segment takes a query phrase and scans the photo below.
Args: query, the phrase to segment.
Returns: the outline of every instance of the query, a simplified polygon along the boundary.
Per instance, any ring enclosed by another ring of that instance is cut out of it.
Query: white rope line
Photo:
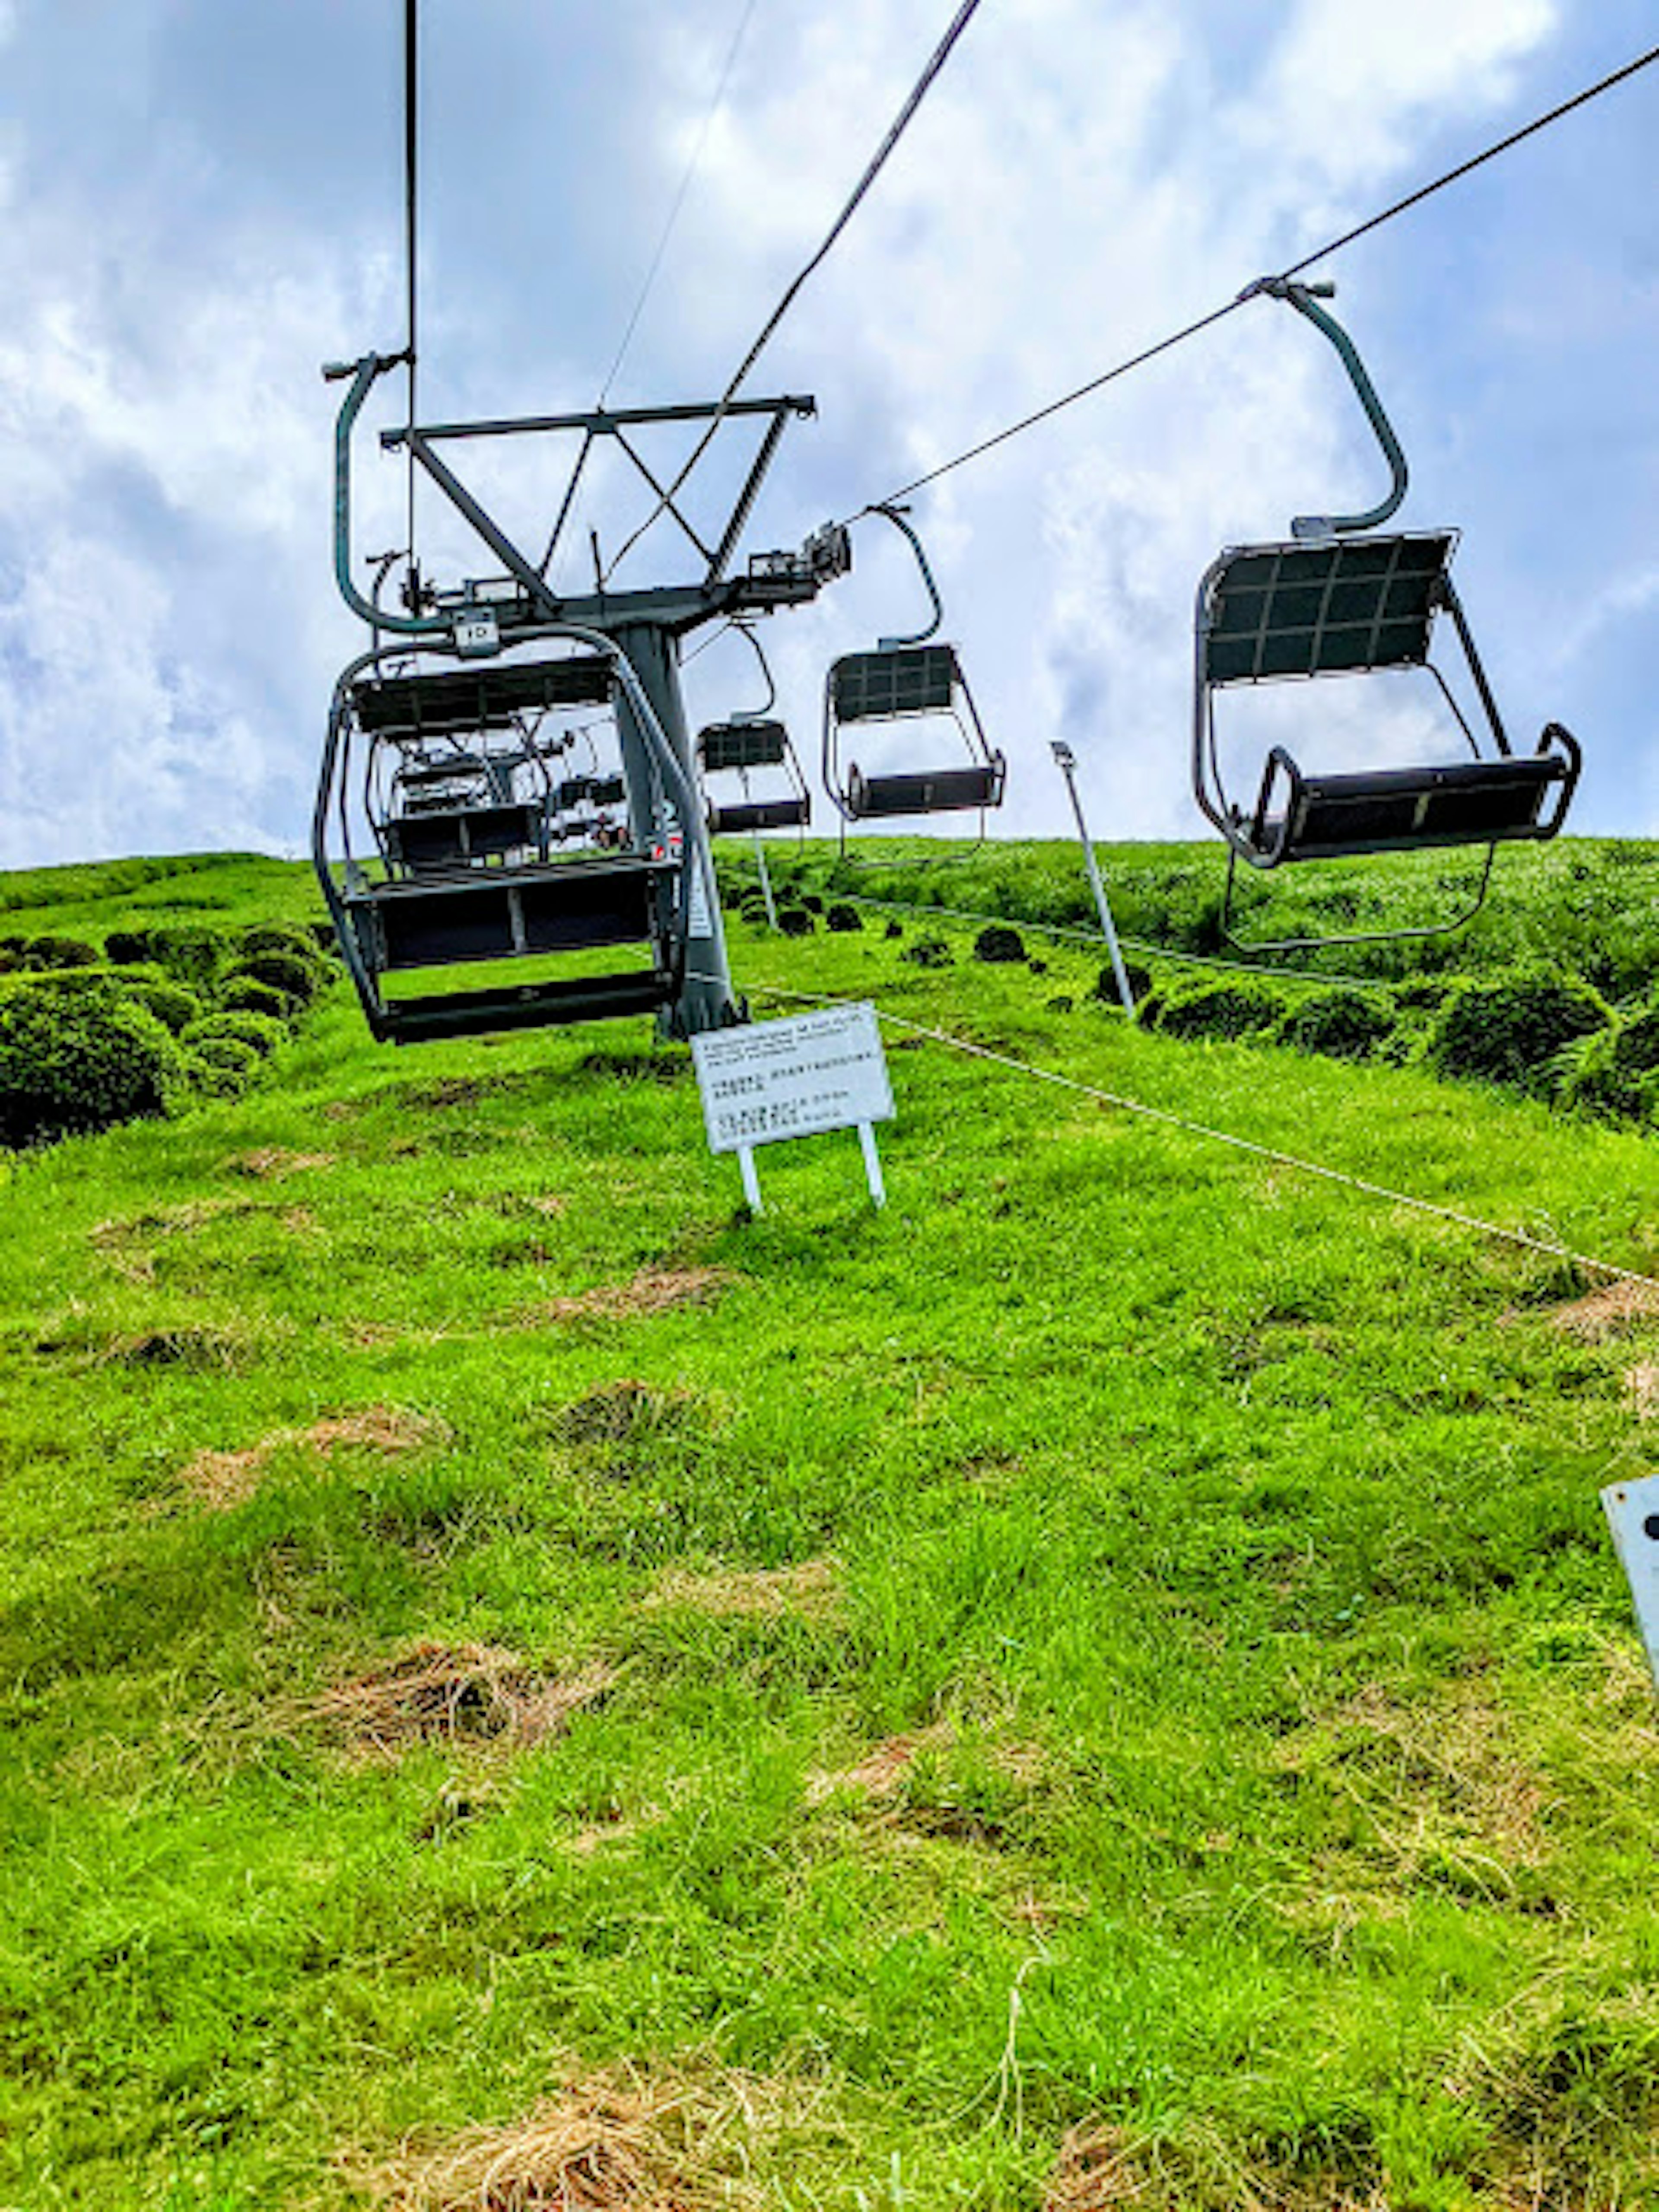
[[[1069,1077],[877,1006],[878,1018],[962,1053],[1305,1175],[1322,1179],[1615,1279],[1634,1283],[1659,1293],[1659,1279],[1478,1217],[1206,1125],[1182,1115]],[[824,1004],[859,1003],[828,995],[761,988],[757,995]]]
[[[1176,950],[1120,933],[1120,944],[1158,958],[1295,983],[1341,985],[1373,989],[1389,988],[1389,978],[1361,976],[1335,971],[1276,967]],[[830,896],[847,903],[926,916],[933,915],[958,921],[1006,927],[1104,949],[1106,941],[1100,932],[1006,915],[880,898],[836,890]]]

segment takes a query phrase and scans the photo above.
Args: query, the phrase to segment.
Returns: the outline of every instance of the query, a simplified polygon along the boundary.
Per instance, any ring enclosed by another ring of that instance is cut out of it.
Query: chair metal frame
[[[1002,804],[1007,769],[1004,755],[989,744],[955,645],[933,641],[943,621],[943,604],[924,548],[903,507],[883,502],[870,509],[894,525],[908,541],[931,603],[930,622],[915,635],[879,637],[874,652],[842,655],[830,665],[825,678],[821,767],[824,785],[841,817],[840,848],[845,858],[848,823],[903,818],[974,809],[980,817],[976,845],[986,841],[988,811]],[[842,731],[860,723],[941,718],[954,721],[970,765],[866,777],[854,762],[842,774]],[[858,696],[860,711],[847,716],[842,703],[848,690]]]
[[[1558,722],[1547,725],[1533,756],[1516,756],[1449,569],[1457,536],[1449,531],[1375,534],[1404,501],[1409,478],[1404,453],[1349,336],[1316,301],[1335,289],[1270,278],[1250,289],[1285,301],[1317,326],[1335,347],[1392,471],[1389,494],[1362,514],[1296,517],[1290,542],[1227,548],[1205,574],[1197,593],[1192,777],[1197,805],[1228,842],[1229,863],[1221,924],[1229,941],[1245,951],[1288,951],[1443,936],[1464,928],[1485,903],[1498,842],[1552,838],[1563,823],[1583,764],[1577,741]],[[1231,798],[1219,765],[1214,693],[1246,684],[1374,673],[1395,668],[1424,668],[1433,679],[1472,756],[1468,763],[1306,776],[1284,745],[1271,748],[1249,811]],[[1485,861],[1469,901],[1451,918],[1420,927],[1316,936],[1242,938],[1232,927],[1238,862],[1261,871],[1298,860],[1485,845]],[[1442,611],[1449,616],[1492,750],[1487,752],[1431,653],[1433,623]]]

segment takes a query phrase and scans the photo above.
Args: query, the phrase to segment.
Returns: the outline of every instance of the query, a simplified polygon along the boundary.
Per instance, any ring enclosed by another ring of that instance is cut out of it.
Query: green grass
[[[1659,1315],[1559,1325],[1595,1281],[1565,1264],[890,1030],[898,1120],[880,1133],[891,1202],[872,1214],[850,1134],[763,1152],[763,1217],[745,1218],[733,1162],[708,1157],[687,1060],[629,1025],[392,1053],[370,1045],[343,986],[284,1057],[280,1088],[15,1158],[0,1190],[0,1636],[7,1911],[0,1940],[0,2204],[204,2212],[412,2202],[362,2179],[400,2143],[507,2122],[610,2067],[714,2100],[745,2150],[726,2202],[790,2207],[1389,2206],[1395,2212],[1659,2203],[1654,1705],[1595,1493],[1652,1461],[1627,1376],[1659,1359]],[[976,965],[952,926],[953,965],[922,970],[878,932],[784,942],[733,922],[733,961],[761,1015],[842,994],[1193,1120],[1646,1273],[1659,1272],[1654,1140],[1425,1073],[1146,1034],[1088,998],[1098,954],[1054,946],[1047,975]],[[330,1695],[428,1644],[513,1652],[535,1674],[605,1685],[539,1741],[458,1733],[362,1757],[330,1718]],[[233,921],[311,911],[301,871],[237,859],[137,880],[131,864],[28,878],[28,927],[79,932],[166,918],[161,896],[216,896]],[[1643,866],[1579,847],[1589,878],[1630,884],[1613,938],[1635,947],[1652,927]],[[1014,850],[976,862],[992,912],[1060,861]],[[1557,879],[1514,890],[1547,938]]]

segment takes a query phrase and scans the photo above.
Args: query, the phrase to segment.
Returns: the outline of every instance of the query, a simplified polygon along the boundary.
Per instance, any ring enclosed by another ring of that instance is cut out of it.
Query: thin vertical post
[[[1079,840],[1103,935],[1108,946],[1121,1004],[1127,1015],[1134,1016],[1134,1000],[1121,954],[1111,911],[1075,781],[1075,757],[1069,745],[1063,739],[1051,741],[1051,750],[1064,776],[1076,822]]]
[[[773,890],[760,832],[757,830],[751,832],[755,858],[758,872],[769,927],[775,933],[779,927]]]

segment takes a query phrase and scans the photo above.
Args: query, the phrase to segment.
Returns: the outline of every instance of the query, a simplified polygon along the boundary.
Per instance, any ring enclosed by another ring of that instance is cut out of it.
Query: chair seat
[[[913,815],[992,807],[1000,804],[1004,779],[1003,757],[997,753],[989,764],[866,776],[855,764],[848,770],[848,811],[854,818]]]
[[[359,728],[367,735],[431,738],[515,727],[519,715],[547,708],[605,704],[611,696],[612,665],[607,655],[586,653],[540,662],[494,663],[463,669],[359,681],[351,688],[352,704]]]
[[[1245,856],[1260,867],[1310,859],[1549,837],[1558,827],[1577,775],[1577,747],[1526,757],[1305,777],[1281,747],[1270,754],[1255,817],[1247,827]],[[1552,794],[1558,803],[1545,813]]]
[[[770,830],[803,828],[811,821],[811,799],[804,795],[793,795],[766,800],[726,804],[709,804],[707,823],[712,835],[744,834]]]
[[[657,939],[667,889],[680,872],[680,861],[632,854],[469,873],[448,878],[412,877],[349,892],[344,899],[368,966],[375,972],[392,972],[469,962],[565,952]]]

